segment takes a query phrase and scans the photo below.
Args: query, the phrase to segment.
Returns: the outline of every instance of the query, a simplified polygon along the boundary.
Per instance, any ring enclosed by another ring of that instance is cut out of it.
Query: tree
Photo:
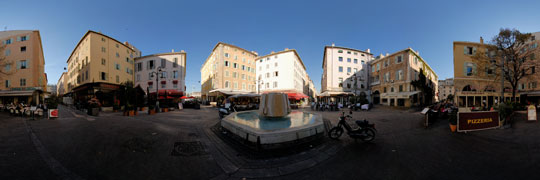
[[[529,42],[530,42],[532,35],[529,33],[522,33],[515,29],[501,28],[499,34],[494,37],[487,45],[483,53],[476,53],[473,57],[473,61],[475,61],[480,69],[485,69],[487,74],[493,74],[495,80],[503,78],[512,88],[512,101],[514,101],[520,80],[521,80],[531,75],[535,72],[535,67],[537,64],[536,58],[534,53],[537,48],[532,48]]]
[[[449,94],[447,97],[447,101],[450,100],[448,101],[453,101],[454,97],[454,95],[453,94]]]
[[[2,45],[1,47],[0,45],[0,85],[4,86],[5,80],[6,78],[7,80],[7,76],[14,73],[16,68],[14,66],[13,68],[13,63],[12,61],[8,61],[6,55],[8,52],[5,51],[6,47],[6,45]]]
[[[433,99],[435,92],[433,86],[433,81],[432,83],[430,79],[429,81],[424,73],[424,71],[421,67],[418,77],[418,79],[416,80],[411,81],[411,85],[415,87],[421,91],[424,98],[424,101],[419,103],[421,103],[422,106],[424,103],[424,102],[429,103],[431,103],[432,98]]]

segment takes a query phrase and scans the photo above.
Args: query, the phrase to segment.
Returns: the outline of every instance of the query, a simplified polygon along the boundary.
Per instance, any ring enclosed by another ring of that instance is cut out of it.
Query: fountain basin
[[[244,111],[242,112],[236,112],[229,115],[222,119],[221,126],[230,132],[250,142],[264,145],[273,144],[277,144],[299,140],[309,137],[324,133],[325,129],[321,115],[299,111],[293,111],[288,115],[281,117],[261,117],[257,111]]]

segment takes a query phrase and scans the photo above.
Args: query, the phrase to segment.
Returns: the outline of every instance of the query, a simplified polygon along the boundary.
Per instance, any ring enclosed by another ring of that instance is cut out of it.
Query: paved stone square
[[[103,113],[96,117],[89,117],[76,110],[60,106],[60,118],[52,120],[43,119],[33,120],[0,113],[0,179],[240,179],[244,178],[251,179],[538,179],[540,175],[540,122],[517,121],[512,129],[501,129],[464,133],[450,133],[447,120],[439,120],[427,129],[422,126],[422,116],[416,111],[378,106],[370,111],[359,111],[352,113],[355,119],[367,119],[376,124],[378,132],[376,140],[372,143],[356,142],[345,135],[337,141],[324,138],[305,149],[282,156],[254,156],[225,140],[211,129],[219,122],[216,108],[203,107],[199,110],[191,109],[148,115],[143,112],[134,117],[121,116],[121,113]],[[337,124],[339,112],[315,112],[321,114],[326,121]],[[312,111],[305,107],[302,111]]]

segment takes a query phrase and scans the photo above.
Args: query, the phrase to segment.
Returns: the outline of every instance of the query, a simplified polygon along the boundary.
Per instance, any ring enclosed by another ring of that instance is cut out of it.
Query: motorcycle
[[[364,120],[359,120],[355,121],[359,128],[355,129],[354,129],[345,121],[348,119],[352,119],[352,116],[348,115],[345,115],[345,112],[342,112],[342,115],[339,117],[340,119],[337,126],[333,128],[329,131],[329,137],[332,139],[336,140],[340,138],[344,131],[344,129],[346,130],[348,135],[352,138],[356,140],[356,139],[360,139],[365,142],[370,142],[374,140],[376,135],[377,131],[375,128],[375,124],[371,123],[368,122],[370,121]],[[349,114],[352,114],[352,111],[350,111]]]
[[[220,119],[221,119],[226,116],[234,112],[236,112],[236,109],[231,105],[225,105],[225,107],[220,107],[219,110],[219,115]]]

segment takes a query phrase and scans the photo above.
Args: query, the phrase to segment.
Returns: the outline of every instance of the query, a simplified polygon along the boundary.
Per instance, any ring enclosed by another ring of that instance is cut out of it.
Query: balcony
[[[376,81],[374,83],[373,81],[370,85],[372,86],[381,84],[380,83],[380,81]]]

